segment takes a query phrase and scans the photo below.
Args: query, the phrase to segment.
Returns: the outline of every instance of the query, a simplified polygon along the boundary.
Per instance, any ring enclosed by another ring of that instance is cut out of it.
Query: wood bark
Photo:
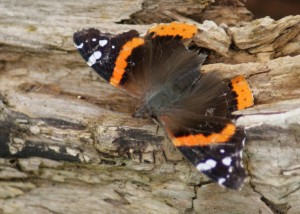
[[[137,1],[122,0],[110,1],[29,1],[17,1],[1,0],[0,5],[0,213],[183,213],[279,213],[296,214],[300,212],[300,33],[300,16],[289,16],[276,21],[268,17],[252,20],[250,12],[245,8],[243,1],[234,0],[208,1],[169,1],[165,0]],[[151,23],[174,20],[196,23],[199,30],[193,41],[197,45],[211,50],[211,54],[205,65],[201,68],[203,72],[217,71],[226,78],[241,74],[246,75],[254,94],[256,106],[236,113],[239,117],[236,124],[246,127],[247,137],[244,160],[249,175],[241,191],[227,190],[211,182],[186,161],[167,138],[163,130],[150,120],[131,118],[136,106],[136,101],[103,81],[85,64],[73,46],[72,37],[74,32],[84,27],[95,27],[104,32],[118,33],[134,28],[143,34]]]

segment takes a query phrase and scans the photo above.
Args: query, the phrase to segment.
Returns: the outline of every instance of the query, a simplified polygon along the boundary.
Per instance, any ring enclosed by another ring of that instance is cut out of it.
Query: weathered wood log
[[[196,213],[300,213],[300,187],[300,43],[300,16],[289,16],[277,21],[267,18],[251,21],[251,15],[240,1],[176,1],[173,5],[166,1],[120,1],[50,2],[42,0],[37,2],[22,1],[17,4],[7,0],[0,1],[0,181],[0,213]],[[166,137],[163,130],[155,125],[151,120],[138,119],[130,117],[136,108],[136,101],[104,82],[83,62],[72,43],[72,34],[79,29],[92,26],[108,32],[115,33],[135,29],[142,33],[149,27],[143,24],[133,25],[115,23],[146,23],[165,21],[189,21],[197,24],[199,31],[193,41],[196,45],[213,50],[206,64],[201,68],[203,72],[217,71],[226,78],[241,74],[246,76],[253,90],[256,102],[255,107],[235,113],[239,116],[237,123],[247,128],[247,139],[245,153],[245,163],[249,176],[242,191],[227,190],[211,182],[186,161]],[[227,13],[231,10],[237,13]]]

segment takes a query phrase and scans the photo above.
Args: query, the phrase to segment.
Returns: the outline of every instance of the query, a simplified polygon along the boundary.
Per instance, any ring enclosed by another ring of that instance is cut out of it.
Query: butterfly
[[[84,29],[75,33],[73,37],[75,46],[88,65],[94,69],[107,82],[139,100],[141,104],[134,114],[135,117],[141,117],[150,116],[160,123],[169,138],[184,156],[200,171],[216,182],[223,186],[234,189],[240,189],[246,176],[242,161],[242,153],[245,141],[245,132],[243,127],[237,127],[234,123],[234,117],[230,114],[236,110],[244,109],[253,105],[253,96],[249,85],[243,76],[238,76],[231,79],[223,79],[215,72],[205,74],[199,71],[207,55],[191,49],[186,45],[197,32],[197,26],[189,24],[173,22],[166,24],[158,24],[152,27],[142,37],[135,29],[115,35],[108,33],[104,33],[94,28]]]

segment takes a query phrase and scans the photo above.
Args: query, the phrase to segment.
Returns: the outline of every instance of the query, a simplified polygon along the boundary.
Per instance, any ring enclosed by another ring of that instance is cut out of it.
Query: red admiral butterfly
[[[221,185],[238,190],[243,183],[246,174],[242,164],[242,151],[245,140],[244,128],[235,126],[231,112],[253,106],[253,97],[248,84],[244,77],[239,76],[229,80],[221,80],[216,73],[201,74],[200,67],[206,58],[206,54],[200,54],[187,48],[184,44],[185,40],[190,40],[197,32],[197,26],[174,22],[169,24],[159,24],[149,29],[144,36],[140,36],[137,31],[133,30],[116,35],[101,32],[92,28],[83,30],[75,33],[73,38],[75,45],[86,62],[102,77],[112,85],[139,99],[142,103],[140,107],[135,113],[136,118],[148,115],[157,120],[164,128],[168,136],[188,160],[194,164],[196,168]]]

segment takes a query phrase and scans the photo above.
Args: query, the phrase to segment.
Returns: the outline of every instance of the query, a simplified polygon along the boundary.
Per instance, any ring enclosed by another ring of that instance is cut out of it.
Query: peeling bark
[[[299,213],[300,187],[300,39],[300,16],[289,16],[275,22],[268,17],[251,21],[251,15],[241,1],[178,1],[173,5],[166,1],[124,1],[98,2],[92,1],[78,2],[40,1],[36,2],[24,1],[18,4],[5,0],[0,3],[0,182],[0,213],[112,213],[163,213]],[[245,163],[249,176],[242,191],[226,190],[211,182],[186,161],[166,137],[163,130],[150,120],[131,118],[136,106],[136,101],[101,80],[82,60],[72,44],[72,33],[81,28],[93,26],[107,32],[117,33],[134,28],[143,34],[150,23],[173,20],[194,22],[200,30],[193,40],[194,44],[211,50],[211,54],[206,63],[201,69],[205,72],[217,71],[226,78],[241,74],[246,76],[253,90],[256,103],[254,107],[236,113],[239,117],[236,123],[246,127],[247,137],[245,152]],[[142,23],[137,26],[117,23]]]

